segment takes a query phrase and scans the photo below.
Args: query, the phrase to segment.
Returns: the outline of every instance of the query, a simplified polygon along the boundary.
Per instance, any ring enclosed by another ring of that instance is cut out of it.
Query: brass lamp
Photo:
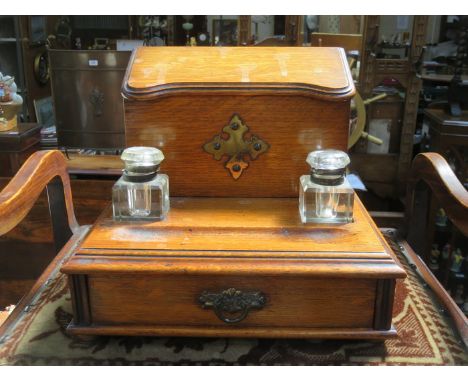
[[[0,131],[7,131],[16,128],[17,124],[17,116],[21,109],[22,105],[14,102],[7,103],[0,103]]]

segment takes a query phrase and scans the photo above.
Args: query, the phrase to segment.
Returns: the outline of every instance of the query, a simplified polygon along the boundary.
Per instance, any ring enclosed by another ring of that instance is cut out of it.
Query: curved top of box
[[[208,92],[245,94],[254,93],[303,95],[339,101],[348,100],[355,94],[355,88],[343,48],[307,47],[140,47],[135,50],[128,65],[122,88],[123,95],[128,99],[149,99],[177,93]]]

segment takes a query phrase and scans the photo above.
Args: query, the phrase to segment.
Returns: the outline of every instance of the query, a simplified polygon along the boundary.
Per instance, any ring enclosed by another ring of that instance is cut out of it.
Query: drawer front
[[[318,278],[249,276],[238,277],[230,276],[203,276],[91,275],[87,277],[89,301],[90,324],[100,326],[118,325],[163,326],[257,327],[320,328],[373,328],[377,281],[362,279],[322,279]]]

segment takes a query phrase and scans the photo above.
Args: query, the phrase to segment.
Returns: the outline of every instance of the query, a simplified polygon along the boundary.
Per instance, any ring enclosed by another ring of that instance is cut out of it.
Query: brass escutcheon
[[[224,140],[221,134],[216,135],[212,140],[204,145],[203,148],[207,153],[212,154],[215,159],[219,160],[225,155],[229,157],[225,165],[232,177],[236,180],[241,176],[243,171],[250,165],[246,160],[246,155],[250,156],[251,160],[255,160],[259,155],[265,152],[269,149],[270,145],[266,142],[252,134],[247,140],[244,140],[245,133],[249,131],[249,128],[236,113],[234,114],[228,125],[223,127],[222,131],[230,136]]]

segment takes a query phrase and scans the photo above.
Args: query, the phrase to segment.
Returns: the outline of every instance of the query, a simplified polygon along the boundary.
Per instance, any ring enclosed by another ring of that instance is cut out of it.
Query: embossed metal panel
[[[111,148],[125,148],[125,135],[123,111],[123,101],[120,90],[123,78],[130,56],[130,52],[110,51],[89,51],[49,50],[51,70],[52,88],[54,102],[58,141],[59,146],[71,148],[94,148],[98,149]]]

